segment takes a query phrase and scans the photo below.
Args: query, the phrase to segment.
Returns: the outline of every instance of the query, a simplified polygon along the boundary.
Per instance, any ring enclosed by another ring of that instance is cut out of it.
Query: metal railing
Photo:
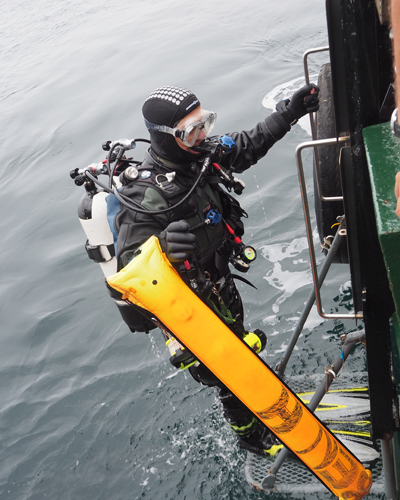
[[[362,313],[336,314],[328,314],[323,311],[320,292],[320,285],[318,276],[312,232],[309,207],[302,158],[302,151],[307,148],[313,148],[321,146],[342,144],[348,142],[350,138],[347,136],[344,137],[310,141],[299,144],[296,149],[296,159],[303,206],[310,257],[316,302],[319,315],[326,319],[362,319],[363,317]]]
[[[322,306],[320,290],[320,280],[318,276],[311,226],[310,215],[302,157],[302,150],[309,148],[313,148],[314,152],[314,169],[318,193],[321,200],[325,202],[343,201],[343,196],[331,196],[327,197],[323,196],[321,185],[321,174],[319,166],[318,146],[335,146],[348,143],[350,140],[350,136],[330,138],[319,140],[317,138],[315,122],[312,112],[310,115],[310,121],[313,140],[299,144],[296,149],[296,160],[300,185],[309,249],[314,286],[315,297],[318,313],[322,318],[329,319],[363,319],[363,314],[359,312],[344,314],[329,314],[325,313]],[[311,49],[305,52],[303,56],[303,63],[306,83],[310,83],[308,59],[309,55],[321,52],[328,51],[329,46]],[[341,232],[345,235],[345,229]]]
[[[326,258],[322,264],[318,276],[314,247],[308,200],[302,158],[302,150],[309,148],[314,148],[314,170],[316,177],[319,195],[322,201],[343,201],[343,196],[323,197],[321,190],[318,147],[327,146],[344,145],[350,141],[350,136],[317,140],[316,135],[314,116],[310,114],[311,127],[313,140],[300,144],[296,149],[296,157],[302,200],[311,264],[314,285],[314,289],[310,294],[302,314],[283,357],[275,369],[279,375],[283,376],[287,364],[313,304],[316,302],[319,315],[326,319],[363,319],[362,313],[342,314],[326,314],[323,310],[320,292],[320,287],[338,250],[341,238],[345,232],[342,228],[342,221],[329,250]],[[334,378],[339,372],[355,344],[366,341],[364,332],[353,332],[342,338],[344,342],[340,354],[331,366],[332,370],[327,370],[327,381],[322,383],[314,395],[309,405],[309,410],[314,411],[327,391]],[[387,435],[381,440],[383,465],[385,480],[386,499],[393,500],[398,497],[397,484],[393,446],[393,435]],[[278,472],[283,463],[289,455],[289,450],[284,448],[279,454],[264,480],[262,486],[266,491],[273,490]],[[315,49],[311,49],[304,53],[304,67],[306,83],[309,83],[308,54],[329,50],[329,47],[321,47]]]

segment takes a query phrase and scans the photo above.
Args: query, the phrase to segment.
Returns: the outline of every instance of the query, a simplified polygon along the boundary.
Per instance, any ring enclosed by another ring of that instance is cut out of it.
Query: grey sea
[[[302,55],[305,50],[327,44],[324,2],[317,0],[212,1],[76,0],[2,0],[0,7],[1,252],[0,419],[0,500],[112,499],[253,500],[267,497],[245,483],[244,458],[224,420],[212,389],[197,385],[186,372],[178,372],[168,363],[168,353],[158,329],[148,335],[130,333],[107,293],[100,267],[88,259],[84,247],[86,239],[76,214],[82,192],[69,177],[70,170],[103,160],[102,142],[122,138],[148,137],[140,111],[146,96],[157,86],[176,85],[194,90],[205,108],[217,112],[216,134],[251,128],[273,110],[261,104],[303,85]],[[262,328],[268,335],[268,347],[262,358],[273,368],[281,358],[311,289],[311,271],[294,153],[296,145],[310,138],[307,126],[298,125],[261,161],[241,176],[247,186],[240,200],[247,213],[245,242],[255,247],[259,256],[247,276],[257,290],[240,283],[249,328]],[[313,309],[287,368],[288,383],[324,378],[324,369],[339,352],[341,334],[363,328],[351,321],[323,321]],[[352,304],[348,267],[333,264],[322,291],[325,310],[351,312]],[[364,349],[358,346],[342,371],[355,374],[365,371]],[[334,498],[330,493],[306,494],[295,492],[292,496],[272,494],[268,498]],[[306,154],[306,174],[311,206],[313,202],[312,166]],[[310,58],[311,74],[316,75],[327,54]],[[145,149],[139,145],[133,154],[140,161]]]

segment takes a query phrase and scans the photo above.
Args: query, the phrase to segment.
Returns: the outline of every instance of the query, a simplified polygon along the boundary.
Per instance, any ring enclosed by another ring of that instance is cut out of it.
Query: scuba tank
[[[84,186],[85,192],[80,201],[78,208],[78,216],[87,238],[85,249],[90,259],[99,264],[106,278],[117,271],[117,263],[114,236],[111,230],[107,216],[107,195],[113,191],[109,188],[113,186],[118,190],[122,185],[118,177],[121,172],[117,170],[123,165],[123,169],[129,167],[129,161],[122,157],[125,151],[136,147],[135,140],[123,139],[115,142],[108,141],[102,144],[102,149],[109,152],[107,159],[99,163],[93,163],[83,169],[77,168],[69,172],[76,186]],[[108,187],[97,180],[101,174],[107,175],[110,180]],[[143,138],[137,141],[149,142]],[[112,163],[116,163],[114,167],[110,167]]]
[[[135,141],[124,139],[112,143],[108,141],[102,145],[103,150],[110,152],[106,160],[96,164],[92,164],[82,169],[77,168],[69,172],[76,186],[84,186],[85,192],[80,200],[78,208],[78,217],[87,238],[85,245],[85,249],[90,259],[99,264],[105,277],[111,276],[117,272],[117,262],[114,235],[110,227],[107,215],[107,198],[112,189],[98,180],[99,175],[103,174],[113,181],[108,183],[118,190],[122,185],[118,177],[122,171],[128,167],[131,162],[121,157],[127,149],[133,149]],[[132,332],[139,331],[147,332],[156,327],[149,318],[147,312],[136,306],[131,305],[122,300],[112,297],[123,319]],[[144,142],[150,142],[143,139],[137,139]],[[115,167],[111,167],[111,163],[115,163]]]
[[[105,277],[107,277],[117,272],[117,260],[115,256],[114,238],[108,224],[107,215],[107,205],[106,198],[108,195],[105,191],[101,191],[94,194],[86,192],[81,199],[78,208],[78,216],[83,229],[87,237],[85,248],[90,259],[99,264]]]
[[[83,229],[86,235],[87,239],[85,246],[86,251],[90,259],[99,264],[106,278],[117,271],[117,260],[115,256],[114,238],[109,226],[107,216],[107,204],[106,199],[108,193],[98,189],[94,183],[89,181],[81,174],[77,168],[69,173],[74,180],[76,185],[80,185],[84,184],[85,192],[80,200],[78,208],[78,216]],[[85,170],[89,170],[93,175],[103,171],[103,164],[93,164],[88,166]]]

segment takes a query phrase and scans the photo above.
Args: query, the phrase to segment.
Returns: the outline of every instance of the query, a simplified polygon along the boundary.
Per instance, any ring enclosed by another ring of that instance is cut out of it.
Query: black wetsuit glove
[[[160,244],[163,251],[171,262],[180,262],[188,259],[188,254],[194,253],[197,248],[195,244],[196,240],[196,236],[189,232],[190,227],[188,223],[182,220],[180,220],[169,224],[165,230],[160,233],[159,237]]]
[[[307,84],[293,94],[292,99],[281,100],[277,105],[276,108],[278,112],[278,118],[283,118],[286,124],[293,125],[302,117],[308,113],[316,112],[319,108],[319,88],[313,84]]]

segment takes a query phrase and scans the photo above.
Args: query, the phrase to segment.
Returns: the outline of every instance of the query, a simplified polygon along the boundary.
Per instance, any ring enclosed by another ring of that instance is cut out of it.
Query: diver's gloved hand
[[[307,84],[293,94],[292,99],[287,99],[279,102],[276,107],[277,111],[287,124],[292,125],[296,123],[298,119],[299,119],[308,113],[316,112],[319,108],[319,88],[313,84]]]
[[[194,253],[196,250],[196,236],[189,232],[190,227],[188,223],[182,220],[180,220],[169,224],[165,230],[160,233],[159,237],[160,244],[163,251],[171,262],[180,262],[188,259],[188,254]]]

